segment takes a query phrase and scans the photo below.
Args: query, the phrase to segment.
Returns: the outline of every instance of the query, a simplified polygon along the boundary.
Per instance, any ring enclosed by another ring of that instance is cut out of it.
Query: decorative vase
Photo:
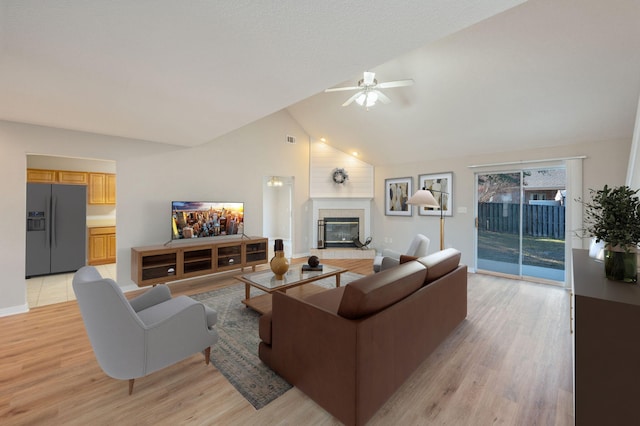
[[[604,252],[604,260],[606,277],[611,280],[622,281],[629,283],[637,283],[637,255],[636,250],[626,251],[617,247],[611,247],[607,245]]]
[[[284,255],[283,240],[281,239],[276,239],[274,244],[274,248],[275,256],[271,259],[270,264],[271,269],[275,276],[277,280],[282,280],[284,275],[289,269],[289,263]]]

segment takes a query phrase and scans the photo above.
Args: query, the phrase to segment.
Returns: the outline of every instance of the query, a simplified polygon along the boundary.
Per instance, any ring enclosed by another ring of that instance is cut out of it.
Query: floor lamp
[[[440,210],[440,250],[444,250],[444,214],[443,210],[431,192],[437,192],[442,194],[446,194],[445,192],[434,190],[428,190],[424,188],[417,191],[407,202],[407,204],[428,207],[432,208],[436,208]]]

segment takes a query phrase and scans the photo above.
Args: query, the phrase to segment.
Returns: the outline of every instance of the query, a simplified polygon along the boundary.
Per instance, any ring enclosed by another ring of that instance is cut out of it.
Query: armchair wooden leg
[[[135,379],[129,379],[129,395],[132,395],[134,384]]]
[[[204,352],[205,358],[205,362],[207,366],[210,362],[210,359],[211,347],[207,347]]]

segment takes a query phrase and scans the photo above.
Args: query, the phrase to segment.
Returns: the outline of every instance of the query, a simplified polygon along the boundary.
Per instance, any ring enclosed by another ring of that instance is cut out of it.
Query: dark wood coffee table
[[[317,293],[327,289],[320,286],[312,285],[301,287],[301,286],[326,278],[335,276],[336,283],[336,287],[340,287],[340,275],[348,270],[346,269],[328,265],[323,265],[323,271],[302,271],[302,264],[291,265],[289,270],[284,276],[282,280],[277,280],[274,274],[269,270],[236,276],[235,278],[245,284],[245,299],[241,301],[247,306],[262,314],[271,310],[271,294],[277,291],[285,292],[290,289],[296,288],[297,292],[296,295],[305,295]],[[259,289],[267,293],[253,298],[250,293],[251,287]]]

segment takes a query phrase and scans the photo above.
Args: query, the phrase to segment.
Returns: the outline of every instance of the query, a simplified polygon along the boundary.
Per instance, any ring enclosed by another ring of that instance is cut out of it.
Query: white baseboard
[[[29,307],[27,303],[24,304],[7,308],[0,309],[0,317],[8,316],[18,314],[29,312]]]

